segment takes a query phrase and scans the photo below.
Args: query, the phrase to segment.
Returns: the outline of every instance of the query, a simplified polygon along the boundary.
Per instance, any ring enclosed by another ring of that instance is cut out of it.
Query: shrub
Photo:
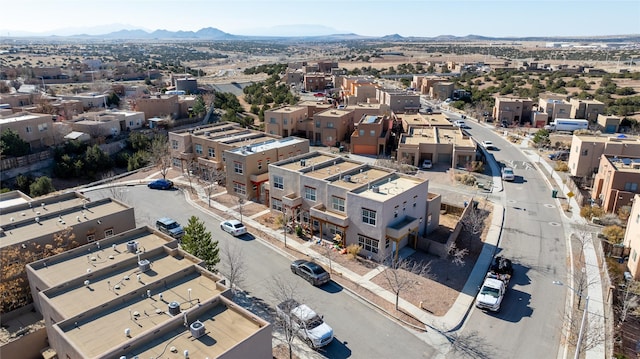
[[[467,163],[466,168],[468,171],[473,172],[481,173],[484,172],[484,163],[483,163],[480,161],[474,161]]]
[[[555,170],[561,172],[567,172],[569,171],[569,167],[567,163],[568,162],[560,161],[556,161],[555,166]]]
[[[618,216],[618,215],[612,213],[608,213],[599,218],[602,225],[607,226],[617,225],[618,226],[623,226],[623,222],[622,221]]]
[[[362,249],[362,246],[361,246],[357,244],[351,244],[346,248],[349,259],[355,259],[359,253]]]
[[[622,242],[622,240],[624,237],[625,232],[623,228],[617,225],[611,225],[606,227],[602,230],[602,232],[603,236],[610,242],[614,244],[618,244]]]
[[[456,181],[460,182],[465,185],[470,186],[474,186],[477,181],[476,177],[472,175],[468,174],[464,174],[460,175],[460,174],[455,176]]]
[[[581,208],[580,213],[581,217],[586,218],[584,219],[590,220],[594,217],[601,217],[604,213],[604,212],[601,207],[595,206],[586,205]]]

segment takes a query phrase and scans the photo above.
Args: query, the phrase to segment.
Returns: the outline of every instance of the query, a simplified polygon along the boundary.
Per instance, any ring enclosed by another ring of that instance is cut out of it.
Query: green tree
[[[202,95],[198,95],[200,96],[197,96],[196,100],[192,108],[195,115],[199,117],[205,114],[207,110],[206,108],[206,104],[205,103]]]
[[[32,177],[28,175],[26,176],[22,174],[21,174],[16,177],[15,183],[16,189],[26,194],[30,192],[30,185],[35,181]]]
[[[127,142],[130,149],[135,152],[142,150],[147,150],[149,147],[151,142],[148,136],[141,132],[135,131],[130,133]]]
[[[107,106],[112,106],[119,107],[120,103],[120,99],[118,95],[114,92],[111,92],[108,96],[106,100]]]
[[[611,225],[606,227],[602,230],[602,232],[603,236],[610,242],[616,244],[617,244],[621,243],[624,237],[625,232],[624,228],[621,227],[617,225]]]
[[[46,176],[42,176],[37,178],[29,187],[30,191],[30,197],[36,197],[41,196],[55,191],[55,189],[50,178]]]
[[[214,272],[216,264],[220,262],[219,254],[218,241],[213,241],[212,238],[211,232],[206,229],[204,221],[201,221],[197,216],[191,216],[189,219],[188,224],[184,229],[184,235],[182,238],[182,248],[187,252],[195,256],[204,261],[205,268]]]
[[[7,127],[0,136],[0,154],[17,157],[27,155],[30,151],[30,145],[26,142],[20,138],[17,132]]]

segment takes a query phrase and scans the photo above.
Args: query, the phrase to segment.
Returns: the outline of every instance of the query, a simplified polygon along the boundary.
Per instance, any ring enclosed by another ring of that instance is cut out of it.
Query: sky
[[[42,34],[70,35],[83,33],[100,34],[123,29],[141,29],[152,31],[157,29],[195,31],[207,27],[213,27],[225,32],[238,35],[318,35],[336,33],[354,33],[367,36],[379,36],[398,34],[402,36],[477,35],[496,37],[555,36],[587,36],[640,34],[640,0],[544,0],[532,1],[510,0],[414,0],[295,0],[281,1],[259,0],[117,0],[102,1],[88,0],[4,0],[0,6],[0,36],[19,36],[26,32]],[[298,25],[314,25],[303,30]]]

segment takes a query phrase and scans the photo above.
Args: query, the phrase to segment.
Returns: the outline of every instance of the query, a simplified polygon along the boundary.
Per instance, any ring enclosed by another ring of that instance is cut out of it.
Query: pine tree
[[[195,216],[191,216],[187,225],[184,230],[185,232],[182,241],[182,248],[187,252],[195,256],[204,261],[205,268],[211,271],[215,271],[215,265],[220,262],[219,254],[218,241],[213,241],[212,238],[211,232],[206,230],[205,223]]]

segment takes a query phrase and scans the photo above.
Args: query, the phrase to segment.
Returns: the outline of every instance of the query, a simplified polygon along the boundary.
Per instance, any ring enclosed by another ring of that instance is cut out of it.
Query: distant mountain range
[[[259,40],[325,41],[374,40],[397,42],[428,41],[438,42],[467,41],[537,41],[592,42],[627,42],[631,41],[640,42],[640,34],[626,35],[576,37],[489,37],[477,35],[456,36],[452,35],[441,35],[434,37],[404,37],[398,34],[393,34],[379,37],[358,35],[354,33],[346,33],[320,34],[320,33],[334,30],[320,25],[293,25],[298,30],[294,33],[304,33],[313,35],[290,36],[282,35],[267,35],[280,33],[291,32],[292,26],[275,28],[270,31],[258,31],[264,34],[259,36],[230,34],[213,27],[204,28],[197,31],[174,31],[162,30],[148,31],[140,29],[124,29],[101,34],[100,35],[83,33],[72,35],[62,35],[19,33],[12,34],[4,30],[0,30],[0,39],[4,33],[10,37],[21,37],[85,39],[136,40]],[[71,29],[65,29],[57,33],[69,34]],[[94,28],[93,33],[99,28]],[[109,26],[103,26],[106,30]],[[305,27],[308,31],[302,31]]]

